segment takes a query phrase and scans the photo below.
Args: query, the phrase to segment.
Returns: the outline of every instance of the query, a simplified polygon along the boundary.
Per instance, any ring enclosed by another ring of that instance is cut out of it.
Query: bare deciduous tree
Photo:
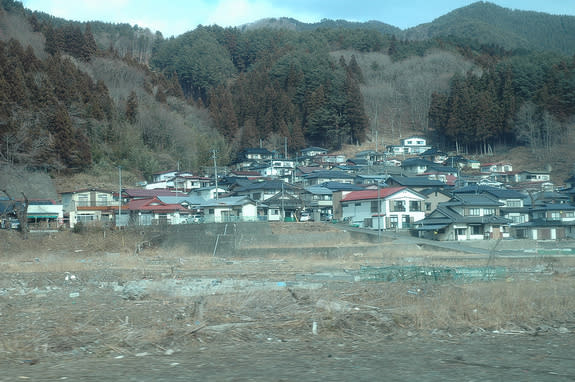
[[[464,73],[471,69],[473,64],[460,56],[452,53],[441,51],[436,51],[422,57],[412,57],[406,60],[394,62],[387,55],[380,53],[334,52],[334,57],[342,56],[348,61],[354,53],[364,75],[365,83],[361,90],[364,97],[364,106],[371,122],[370,130],[374,133],[376,130],[381,140],[391,141],[395,144],[402,136],[415,132],[426,132],[428,125],[428,114],[432,92],[444,92],[448,90],[451,77],[456,73]]]

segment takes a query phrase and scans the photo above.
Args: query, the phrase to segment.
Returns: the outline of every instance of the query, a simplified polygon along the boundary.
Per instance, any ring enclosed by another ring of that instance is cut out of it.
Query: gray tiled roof
[[[453,190],[453,194],[472,193],[476,193],[481,194],[486,193],[494,196],[498,199],[524,199],[525,195],[517,191],[513,190],[503,189],[495,187],[483,185],[472,185],[464,187]]]
[[[388,179],[402,186],[411,187],[445,187],[446,185],[445,183],[438,180],[432,180],[425,177],[415,176],[417,177],[409,177],[393,176]],[[388,180],[387,183],[391,183]]]

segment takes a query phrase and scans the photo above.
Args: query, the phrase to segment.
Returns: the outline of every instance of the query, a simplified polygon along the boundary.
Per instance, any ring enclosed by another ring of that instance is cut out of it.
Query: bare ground
[[[465,283],[406,280],[394,282],[350,280],[361,265],[411,264],[415,261],[434,264],[453,256],[451,263],[481,264],[468,254],[411,251],[403,244],[397,253],[392,242],[377,244],[381,251],[357,253],[356,246],[374,244],[350,239],[348,254],[336,258],[269,255],[256,258],[198,254],[188,247],[140,246],[147,241],[141,232],[99,232],[81,235],[64,232],[23,241],[15,234],[0,232],[0,381],[24,380],[141,381],[214,380],[222,381],[417,380],[480,380],[565,381],[575,379],[575,309],[572,259],[547,260],[542,258],[504,264],[517,270],[538,268],[540,273],[518,272],[500,281]],[[304,223],[272,226],[273,235],[296,235],[311,232],[338,232],[332,225]]]

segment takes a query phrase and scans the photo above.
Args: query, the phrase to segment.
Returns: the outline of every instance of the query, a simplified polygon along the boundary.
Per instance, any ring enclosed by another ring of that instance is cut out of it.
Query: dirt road
[[[80,381],[295,381],[517,381],[573,381],[575,377],[575,337],[571,335],[546,335],[538,336],[485,334],[450,339],[424,338],[394,338],[384,337],[364,342],[354,338],[338,339],[311,338],[303,339],[275,339],[223,345],[209,345],[187,348],[172,354],[159,350],[147,354],[98,357],[66,357],[62,359],[41,359],[32,364],[24,359],[0,362],[2,373],[0,381],[15,381],[20,380],[43,381],[71,380]]]

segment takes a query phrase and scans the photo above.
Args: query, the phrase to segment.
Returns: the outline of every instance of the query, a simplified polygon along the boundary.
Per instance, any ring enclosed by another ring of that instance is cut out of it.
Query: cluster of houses
[[[364,151],[351,158],[316,147],[302,149],[296,158],[288,159],[264,148],[245,149],[230,168],[213,169],[212,175],[199,175],[188,172],[168,171],[154,174],[152,181],[137,188],[123,188],[117,190],[81,189],[61,193],[61,202],[41,201],[30,202],[28,209],[29,223],[40,227],[68,226],[98,224],[121,227],[142,225],[210,223],[246,221],[335,221],[373,230],[403,230],[421,237],[438,240],[475,240],[517,238],[548,240],[575,238],[575,177],[568,178],[562,188],[554,186],[547,171],[516,171],[508,162],[482,163],[459,156],[450,156],[427,145],[423,137],[411,137],[401,141],[400,145],[387,147],[386,152]]]

